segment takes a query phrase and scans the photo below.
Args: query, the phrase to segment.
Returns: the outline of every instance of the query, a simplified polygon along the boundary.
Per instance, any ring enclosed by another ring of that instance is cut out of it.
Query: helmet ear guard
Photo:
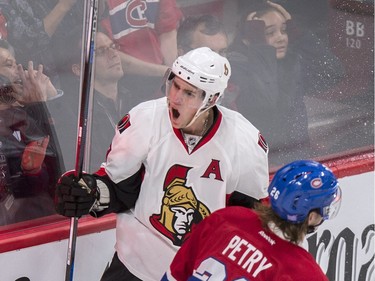
[[[318,210],[324,220],[331,219],[336,216],[340,208],[341,202],[341,190],[337,180],[333,173],[325,166],[317,162],[309,160],[299,160],[286,165],[278,170],[270,184],[268,189],[272,208],[281,218],[292,223],[302,223],[307,217],[312,210]]]

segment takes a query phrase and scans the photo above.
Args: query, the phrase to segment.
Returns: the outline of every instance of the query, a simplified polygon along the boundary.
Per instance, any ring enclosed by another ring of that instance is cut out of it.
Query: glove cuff
[[[97,187],[98,195],[96,200],[90,211],[90,213],[94,213],[95,216],[97,212],[99,212],[103,211],[109,207],[110,197],[110,192],[106,184],[100,180],[98,178],[97,181]]]

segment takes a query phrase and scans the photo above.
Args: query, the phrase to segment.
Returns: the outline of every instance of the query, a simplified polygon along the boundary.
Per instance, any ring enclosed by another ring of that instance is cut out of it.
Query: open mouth
[[[179,111],[173,108],[172,109],[172,115],[174,119],[177,119],[180,115]]]
[[[6,104],[9,105],[13,104],[16,100],[16,99],[12,94],[8,93],[6,94],[1,94],[0,97],[0,103]]]
[[[21,79],[17,79],[12,83],[15,85],[23,86],[23,83]]]

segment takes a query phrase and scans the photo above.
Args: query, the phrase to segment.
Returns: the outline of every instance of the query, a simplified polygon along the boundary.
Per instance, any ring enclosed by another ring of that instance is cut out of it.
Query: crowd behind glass
[[[119,5],[119,1],[103,0],[99,2],[99,28],[96,39],[94,96],[92,108],[90,151],[87,157],[87,169],[93,173],[104,159],[117,123],[132,107],[143,101],[164,95],[161,89],[164,74],[175,58],[193,48],[206,45],[228,58],[232,67],[232,75],[222,105],[239,111],[259,129],[269,145],[269,163],[271,170],[297,159],[323,159],[373,147],[374,93],[373,74],[373,2],[363,2],[362,5],[338,5],[339,1],[274,1],[273,8],[281,17],[262,17],[262,10],[255,13],[257,1],[203,0],[199,1],[169,0],[155,1],[155,10],[142,11]],[[53,205],[54,186],[60,174],[75,167],[75,152],[80,89],[82,29],[84,1],[72,0],[44,0],[36,1],[15,0],[0,2],[0,127],[0,226],[56,214]],[[269,21],[273,27],[269,29],[259,25],[260,18],[265,22]],[[198,28],[201,37],[193,37],[192,28]]]

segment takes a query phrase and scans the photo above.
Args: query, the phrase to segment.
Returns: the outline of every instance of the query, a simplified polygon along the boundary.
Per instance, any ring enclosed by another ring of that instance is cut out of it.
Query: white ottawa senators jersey
[[[160,280],[180,246],[189,236],[192,228],[204,218],[214,211],[226,206],[226,199],[232,192],[237,191],[257,199],[266,198],[269,180],[267,156],[268,149],[258,130],[240,114],[222,107],[215,108],[215,123],[207,134],[198,142],[190,154],[181,132],[171,126],[166,97],[143,103],[132,109],[119,124],[104,166],[107,176],[120,187],[121,182],[133,175],[143,166],[145,171],[140,193],[134,209],[124,213],[119,213],[117,219],[117,239],[116,248],[119,258],[133,274],[143,280]]]

